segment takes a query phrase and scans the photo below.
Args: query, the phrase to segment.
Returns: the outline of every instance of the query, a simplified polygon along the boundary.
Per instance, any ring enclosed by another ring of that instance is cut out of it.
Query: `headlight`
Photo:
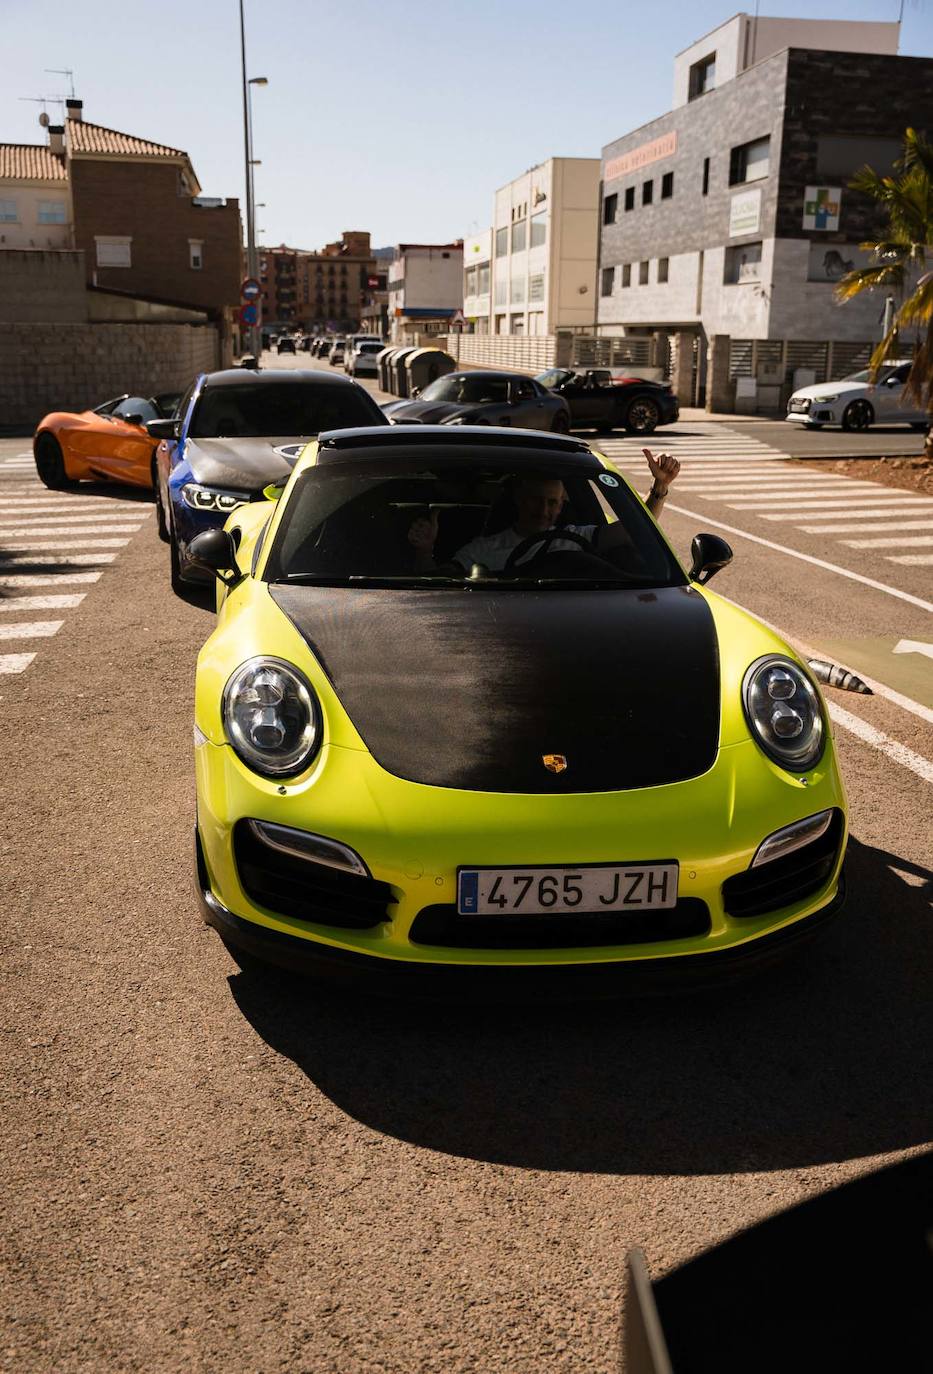
[[[236,753],[250,768],[262,774],[277,777],[295,774],[307,767],[320,745],[321,729],[319,708],[312,689],[296,668],[280,659],[269,657],[256,657],[241,665],[228,680],[223,697],[223,717],[226,734]]]
[[[746,672],[742,691],[745,716],[756,742],[771,759],[790,771],[806,771],[820,759],[824,745],[824,726],[818,693],[807,675],[791,660],[773,655],[757,659]]]
[[[187,505],[196,510],[229,513],[250,501],[250,494],[203,486],[195,483],[187,483],[182,488],[182,496]]]
[[[831,403],[838,400],[839,396],[835,394],[831,395],[825,395],[814,398],[814,404],[820,404]]]

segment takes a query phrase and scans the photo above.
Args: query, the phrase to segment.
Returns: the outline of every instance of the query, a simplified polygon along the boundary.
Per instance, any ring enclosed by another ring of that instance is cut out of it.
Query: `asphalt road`
[[[931,642],[929,567],[889,562],[889,548],[858,548],[701,494],[713,477],[787,471],[780,457],[696,458],[663,520],[681,553],[698,527],[732,524],[736,558],[714,587],[828,658],[838,643],[870,642],[876,696],[829,693],[851,806],[850,903],[834,930],[802,960],[728,993],[598,1007],[397,1004],[308,985],[263,987],[237,971],[212,932],[201,926],[192,889],[192,684],[195,653],[212,625],[209,610],[173,597],[149,502],[113,490],[84,488],[50,510],[14,440],[0,442],[0,654],[35,656],[0,674],[5,739],[2,868],[2,1254],[0,1369],[14,1374],[125,1371],[254,1374],[486,1371],[616,1374],[619,1358],[623,1260],[630,1245],[643,1245],[654,1277],[772,1212],[924,1146],[930,1139],[930,926],[933,748],[929,658],[918,652],[881,655],[884,641]]]

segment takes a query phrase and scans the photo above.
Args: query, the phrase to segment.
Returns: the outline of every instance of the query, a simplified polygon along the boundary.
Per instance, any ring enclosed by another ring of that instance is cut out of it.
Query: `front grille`
[[[564,915],[484,916],[458,914],[455,904],[439,904],[423,908],[413,923],[408,939],[414,944],[473,949],[553,949],[653,943],[705,935],[711,927],[707,904],[698,898],[682,898],[674,909],[640,913],[576,913]]]
[[[787,907],[817,892],[829,879],[837,860],[843,832],[843,819],[841,811],[835,810],[828,829],[818,839],[783,857],[755,868],[751,868],[726,880],[722,887],[724,909],[731,916],[738,918],[755,917]]]
[[[351,929],[367,929],[387,920],[387,904],[393,900],[391,890],[386,883],[330,867],[315,861],[286,854],[266,844],[245,820],[240,820],[234,828],[234,854],[241,885],[251,900],[270,911],[309,922]]]

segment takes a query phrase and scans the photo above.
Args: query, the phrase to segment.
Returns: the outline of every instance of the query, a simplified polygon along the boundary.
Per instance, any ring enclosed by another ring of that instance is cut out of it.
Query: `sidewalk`
[[[760,414],[711,413],[702,408],[692,407],[681,407],[679,413],[680,421],[685,421],[693,423],[702,422],[721,422],[731,424],[739,423],[743,424],[770,423],[783,419],[783,413],[766,415]]]

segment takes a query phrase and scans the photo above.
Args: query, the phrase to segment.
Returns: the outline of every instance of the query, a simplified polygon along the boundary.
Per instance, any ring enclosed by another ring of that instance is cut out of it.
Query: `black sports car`
[[[572,370],[555,368],[538,375],[536,382],[564,399],[569,407],[572,428],[577,429],[595,428],[600,434],[623,428],[633,434],[650,434],[658,426],[675,422],[680,417],[677,399],[669,385],[636,377],[614,376],[609,369]]]
[[[385,404],[382,408],[393,423],[456,424],[505,426],[568,433],[571,422],[570,410],[562,397],[529,377],[511,372],[477,371],[451,373],[432,382],[415,397]]]

